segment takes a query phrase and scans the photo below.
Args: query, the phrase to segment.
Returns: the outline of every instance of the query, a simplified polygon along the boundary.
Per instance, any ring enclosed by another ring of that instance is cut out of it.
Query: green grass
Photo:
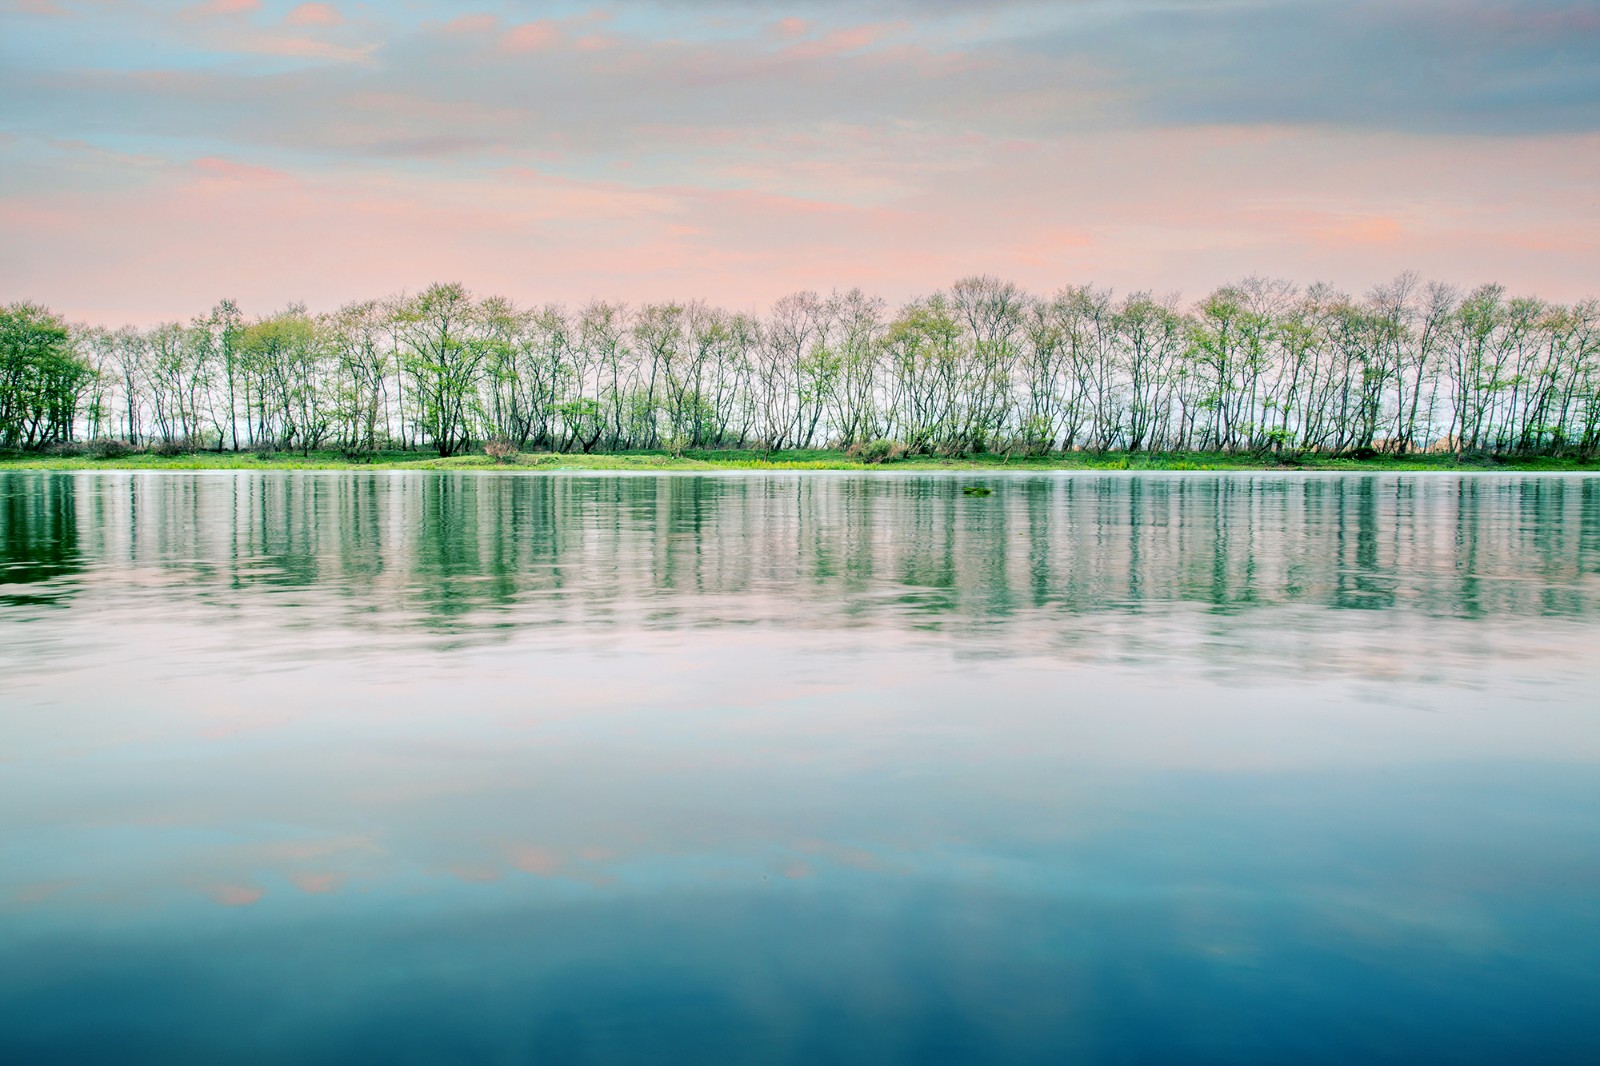
[[[274,454],[211,452],[166,456],[141,453],[115,458],[18,453],[0,454],[0,469],[55,470],[417,470],[519,471],[701,471],[742,470],[1021,471],[1125,470],[1182,471],[1316,470],[1384,472],[1411,471],[1600,471],[1600,464],[1545,457],[1522,459],[1468,459],[1458,462],[1450,455],[1382,456],[1368,460],[1312,456],[1287,461],[1247,454],[1076,452],[1041,459],[982,454],[959,459],[918,456],[879,465],[860,463],[832,450],[798,450],[770,454],[756,450],[705,450],[674,456],[662,450],[601,455],[525,453],[501,462],[478,453],[441,459],[424,452],[387,451],[367,461],[352,461],[333,451]]]

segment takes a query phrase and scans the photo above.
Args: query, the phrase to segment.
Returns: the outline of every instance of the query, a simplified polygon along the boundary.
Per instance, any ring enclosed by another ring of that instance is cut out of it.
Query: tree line
[[[522,307],[498,295],[478,299],[457,283],[314,315],[301,305],[252,319],[227,299],[199,318],[141,329],[72,325],[33,303],[0,308],[0,447],[24,450],[91,440],[173,450],[338,449],[355,458],[387,449],[428,449],[446,457],[486,444],[506,450],[593,451],[893,446],[914,453],[952,456],[987,451],[1039,456],[1067,450],[1369,454],[1448,450],[1460,454],[1593,456],[1600,445],[1600,301],[1556,305],[1488,285],[1466,292],[1406,274],[1361,296],[1255,277],[1216,290],[1190,306],[1144,291],[1121,297],[1087,284],[1040,297],[992,277],[971,277],[895,310],[861,291],[786,295],[762,315],[726,311],[702,302]]]

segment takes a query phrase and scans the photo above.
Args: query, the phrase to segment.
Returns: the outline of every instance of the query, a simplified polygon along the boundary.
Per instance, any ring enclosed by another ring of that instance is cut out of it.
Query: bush
[[[496,438],[486,442],[483,448],[485,455],[498,462],[508,462],[518,454],[518,447],[514,442],[501,438]]]
[[[848,458],[862,462],[875,464],[903,460],[909,452],[907,446],[901,442],[884,439],[852,444],[846,453]]]
[[[131,453],[134,449],[128,442],[110,438],[99,438],[89,444],[88,449],[91,456],[98,459],[114,459],[121,458]]]

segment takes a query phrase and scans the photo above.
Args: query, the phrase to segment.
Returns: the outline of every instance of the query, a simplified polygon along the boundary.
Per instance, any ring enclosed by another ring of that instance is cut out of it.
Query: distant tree
[[[72,439],[81,398],[94,372],[77,350],[70,330],[60,317],[37,305],[23,302],[0,308],[0,448],[30,448]]]
[[[470,447],[473,429],[470,418],[475,390],[488,357],[498,342],[478,333],[479,312],[462,284],[435,284],[401,306],[398,312],[405,347],[404,366],[412,384],[412,398],[419,425],[441,457],[448,457]]]
[[[385,345],[385,326],[382,308],[374,301],[361,301],[344,306],[337,312],[319,320],[318,330],[333,353],[335,386],[333,411],[340,445],[352,456],[370,456],[378,449],[380,420],[384,421],[385,437],[388,429],[384,416],[387,379],[391,364],[390,354]]]

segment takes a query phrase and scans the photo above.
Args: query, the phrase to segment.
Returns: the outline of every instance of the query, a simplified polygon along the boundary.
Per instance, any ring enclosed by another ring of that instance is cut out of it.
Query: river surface
[[[0,473],[0,1061],[111,1063],[1594,1063],[1600,1047],[1600,477],[1397,475],[659,475]]]

